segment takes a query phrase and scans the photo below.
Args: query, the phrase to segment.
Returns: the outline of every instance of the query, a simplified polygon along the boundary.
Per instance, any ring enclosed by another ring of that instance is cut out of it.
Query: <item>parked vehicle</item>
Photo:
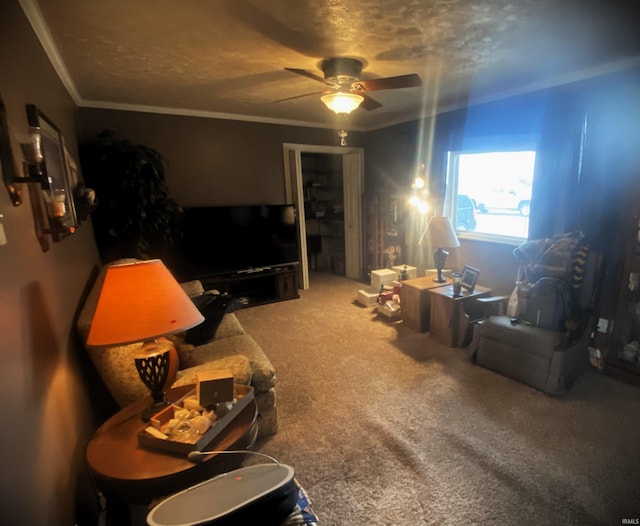
[[[456,230],[465,231],[471,231],[475,230],[477,223],[475,216],[475,207],[473,202],[467,195],[461,194],[457,196],[457,206],[455,220],[456,225],[455,226]]]
[[[476,197],[477,209],[480,213],[489,213],[490,210],[511,211],[516,211],[523,216],[528,216],[530,209],[530,200],[519,195],[514,191],[505,191],[497,192],[489,192],[479,197]]]

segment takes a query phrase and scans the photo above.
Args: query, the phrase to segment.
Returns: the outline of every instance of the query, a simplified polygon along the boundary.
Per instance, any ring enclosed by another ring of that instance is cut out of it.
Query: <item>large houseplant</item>
[[[88,186],[95,189],[98,204],[92,214],[92,221],[96,241],[103,263],[126,257],[145,259],[165,256],[177,240],[179,233],[178,225],[182,209],[169,197],[165,179],[165,161],[159,152],[147,146],[135,144],[128,140],[117,138],[114,130],[105,130],[98,137],[97,141],[80,146],[80,157],[84,178]]]

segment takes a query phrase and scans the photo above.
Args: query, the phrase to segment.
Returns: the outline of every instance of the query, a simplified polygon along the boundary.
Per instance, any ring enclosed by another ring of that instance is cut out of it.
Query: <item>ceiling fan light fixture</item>
[[[322,102],[331,110],[338,114],[348,114],[357,109],[364,100],[364,97],[356,94],[350,93],[336,92],[338,93],[333,93],[327,94],[321,97]]]

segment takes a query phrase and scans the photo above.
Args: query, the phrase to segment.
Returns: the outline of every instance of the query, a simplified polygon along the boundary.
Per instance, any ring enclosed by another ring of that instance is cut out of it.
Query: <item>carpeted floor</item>
[[[336,276],[315,273],[311,277],[311,287],[299,299],[238,310],[238,318],[271,359],[277,371],[277,390],[280,432],[258,443],[258,449],[294,467],[323,526],[422,525],[568,525],[621,524],[623,518],[640,518],[640,390],[603,375],[594,369],[578,379],[566,397],[554,398],[470,363],[464,350],[448,348],[403,326],[401,322],[390,323],[377,317],[373,309],[358,306],[354,299],[362,284]]]

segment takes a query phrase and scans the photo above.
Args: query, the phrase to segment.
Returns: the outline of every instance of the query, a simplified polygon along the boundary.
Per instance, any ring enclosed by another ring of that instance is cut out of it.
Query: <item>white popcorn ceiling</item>
[[[322,76],[318,65],[324,57],[351,56],[365,60],[364,79],[418,73],[424,82],[424,87],[368,92],[384,106],[374,111],[356,110],[349,119],[351,129],[371,129],[416,118],[421,114],[499,97],[589,76],[633,63],[639,54],[638,17],[631,9],[634,1],[610,0],[24,0],[38,5],[83,106],[125,105],[167,108],[171,112],[208,112],[333,126],[334,118],[315,95],[282,102],[277,100],[324,90],[323,84],[285,71],[285,67],[305,69]]]

